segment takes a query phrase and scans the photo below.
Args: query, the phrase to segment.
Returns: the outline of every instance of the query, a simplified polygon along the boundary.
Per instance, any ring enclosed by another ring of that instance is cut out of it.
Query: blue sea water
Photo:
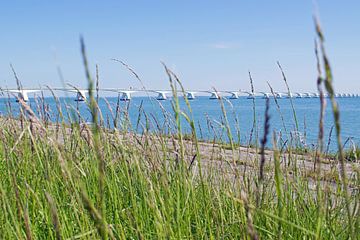
[[[270,98],[270,135],[275,131],[277,140],[281,142],[291,139],[298,144],[313,149],[317,146],[319,130],[320,102],[319,98],[292,98],[296,113],[297,125],[295,120],[290,100],[286,98],[278,99],[280,110],[276,106],[273,98]],[[165,133],[175,132],[174,112],[172,106],[173,100],[158,101],[151,97],[133,97],[131,101],[119,101],[120,119],[128,117],[132,126],[121,124],[117,127],[141,133],[146,127],[151,131],[161,131]],[[245,145],[249,143],[251,133],[253,129],[252,142],[262,139],[263,135],[266,99],[255,98],[255,128],[253,128],[254,119],[253,100],[243,97],[238,99],[224,99],[223,103],[226,110],[227,119],[234,141]],[[194,121],[198,137],[205,140],[229,141],[223,112],[219,100],[211,100],[207,97],[198,97],[190,102]],[[342,144],[347,148],[360,144],[360,98],[337,98],[340,112]],[[91,114],[85,102],[77,102],[72,98],[60,98],[62,110],[67,122],[69,117],[76,117],[75,109],[79,109],[80,116],[87,122],[91,122]],[[327,99],[326,111],[324,121],[324,150],[335,152],[337,148],[336,135],[335,129],[330,133],[334,123],[330,101]],[[117,111],[118,97],[108,97],[105,99],[100,97],[99,104],[105,124],[111,128],[115,127],[113,119]],[[0,115],[12,114],[16,116],[19,110],[19,105],[12,99],[0,98]],[[49,109],[51,121],[56,121],[58,114],[54,98],[48,97],[45,102]],[[42,110],[38,107],[43,104],[35,104],[40,101],[31,98],[28,103],[34,111],[40,116]],[[181,117],[182,132],[191,133],[191,128],[185,117]],[[187,115],[191,116],[184,100],[179,98],[180,107]],[[267,146],[272,147],[271,137],[269,135]]]

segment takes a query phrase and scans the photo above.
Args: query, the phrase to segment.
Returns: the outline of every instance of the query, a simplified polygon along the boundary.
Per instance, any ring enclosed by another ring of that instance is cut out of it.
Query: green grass
[[[32,237],[40,239],[49,238],[56,238],[57,234],[63,238],[79,237],[90,238],[100,238],[102,230],[109,233],[105,236],[119,238],[189,238],[245,238],[253,234],[266,239],[315,237],[316,229],[316,219],[322,218],[320,238],[327,239],[346,239],[349,235],[348,222],[343,210],[345,202],[340,188],[336,192],[326,184],[322,185],[323,194],[321,203],[326,209],[321,217],[317,210],[319,206],[313,190],[309,189],[307,178],[299,176],[295,178],[282,175],[277,161],[274,167],[276,178],[267,178],[257,203],[254,189],[257,181],[257,176],[244,175],[244,180],[234,183],[234,179],[218,176],[215,169],[209,169],[204,178],[200,179],[196,171],[188,171],[189,161],[176,158],[162,151],[156,152],[151,146],[145,143],[138,145],[122,141],[115,135],[100,130],[101,145],[99,150],[105,162],[105,170],[103,178],[104,190],[100,192],[99,187],[100,176],[96,148],[85,139],[79,135],[79,131],[75,128],[66,144],[51,142],[50,129],[48,138],[31,133],[26,123],[24,133],[14,134],[8,126],[1,129],[0,166],[1,171],[0,184],[1,201],[0,234],[2,239],[25,238],[27,230]],[[350,204],[354,209],[360,198],[358,190],[352,195]],[[358,230],[359,216],[355,214],[352,223]],[[104,209],[100,206],[104,200]],[[149,134],[148,139],[155,137]]]
[[[97,124],[99,115],[94,95],[90,93],[89,108],[93,117],[93,125],[87,126],[76,120],[69,124],[64,124],[61,113],[59,117],[59,129],[53,124],[44,124],[21,102],[24,113],[21,118],[27,118],[22,127],[19,120],[3,119],[0,133],[0,239],[205,239],[356,239],[360,230],[359,204],[360,200],[360,172],[355,169],[344,181],[343,172],[322,173],[318,171],[304,172],[295,164],[298,157],[295,151],[289,151],[287,162],[292,164],[284,166],[281,158],[282,150],[277,150],[278,144],[274,136],[272,161],[265,164],[263,180],[259,181],[258,171],[259,159],[255,157],[252,168],[239,168],[235,165],[247,166],[247,159],[224,159],[224,166],[230,166],[228,172],[223,172],[224,168],[210,166],[208,162],[219,162],[219,159],[210,159],[200,151],[200,146],[188,102],[189,116],[180,109],[176,94],[177,87],[183,88],[177,76],[164,65],[175,98],[173,104],[175,122],[169,127],[171,131],[160,130],[150,134],[144,125],[144,134],[124,133],[133,128],[126,117],[119,126],[126,126],[126,131],[115,130],[111,131]],[[230,143],[216,144],[211,150],[218,149],[236,151],[238,146],[232,139],[230,126],[226,123],[226,130]],[[82,41],[83,58],[90,91],[94,88],[88,68],[84,45]],[[191,134],[182,134],[180,116],[186,119],[192,130]],[[221,98],[220,106],[226,122],[227,116]],[[166,136],[163,132],[176,132],[173,136]],[[356,159],[360,151],[356,150]],[[330,175],[324,178],[320,174]]]

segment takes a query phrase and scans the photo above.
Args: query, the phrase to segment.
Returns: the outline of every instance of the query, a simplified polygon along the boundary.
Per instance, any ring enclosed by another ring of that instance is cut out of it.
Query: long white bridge
[[[188,100],[192,100],[199,96],[209,96],[209,99],[218,99],[222,97],[230,99],[237,99],[240,97],[245,97],[249,99],[260,98],[269,98],[273,97],[281,99],[282,98],[318,98],[321,96],[316,92],[290,92],[292,93],[284,92],[255,92],[240,90],[229,91],[225,90],[218,91],[212,90],[185,90],[184,93],[180,91],[177,92],[179,97],[185,94],[185,96]],[[125,101],[131,100],[133,94],[138,93],[149,96],[154,96],[158,100],[166,100],[173,95],[171,90],[143,90],[127,89],[107,88],[98,89],[101,92],[110,92],[120,94],[120,100]],[[21,99],[25,102],[29,100],[29,94],[44,91],[49,91],[51,89],[43,88],[15,89],[4,89],[0,88],[0,92],[15,95],[17,100]],[[76,94],[75,101],[86,101],[88,94],[88,89],[83,89],[72,87],[74,88],[52,88],[51,91],[57,92],[59,91]],[[358,93],[337,93],[334,97],[341,98],[352,98],[360,96]],[[324,96],[329,97],[326,93]]]

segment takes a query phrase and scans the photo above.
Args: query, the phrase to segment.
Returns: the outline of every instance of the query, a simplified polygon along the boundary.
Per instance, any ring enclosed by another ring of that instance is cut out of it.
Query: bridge
[[[240,97],[245,97],[249,99],[262,98],[266,99],[269,98],[319,98],[320,94],[316,92],[276,92],[265,92],[261,91],[257,92],[253,92],[244,90],[222,90],[218,91],[214,90],[185,90],[184,92],[180,91],[177,91],[178,96],[184,95],[189,100],[193,100],[200,96],[209,96],[209,99],[220,99],[218,98],[237,99]],[[108,88],[100,88],[98,92],[110,92],[118,94],[120,96],[120,100],[124,101],[128,101],[132,99],[132,95],[136,93],[149,96],[153,96],[155,93],[155,98],[160,101],[165,100],[172,96],[172,90],[148,90],[138,89],[140,90],[132,89]],[[11,94],[16,97],[17,101],[20,99],[26,102],[29,100],[29,94],[39,92],[50,91],[50,89],[44,88],[13,89],[6,89],[0,88],[0,92]],[[86,101],[89,93],[87,89],[72,87],[70,88],[52,88],[51,91],[60,91],[75,94],[75,101],[80,101],[78,102]],[[337,98],[354,98],[360,96],[358,93],[338,93],[334,95]],[[329,97],[326,93],[323,97]]]

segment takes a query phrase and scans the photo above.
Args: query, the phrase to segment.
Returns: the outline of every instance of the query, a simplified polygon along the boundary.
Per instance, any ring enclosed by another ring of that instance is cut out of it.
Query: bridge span
[[[280,99],[285,98],[319,98],[320,96],[318,92],[277,92],[279,91],[270,92],[258,91],[254,92],[243,90],[186,90],[183,92],[178,90],[176,95],[185,97],[189,100],[193,100],[200,96],[208,96],[211,100],[222,98],[233,99],[237,99],[241,97],[245,97],[249,99],[260,98],[276,98]],[[173,95],[172,90],[131,89],[109,88],[101,88],[97,90],[100,92],[116,93],[122,101],[127,101],[131,100],[133,95],[135,94],[155,97],[158,101],[166,100]],[[0,88],[0,93],[7,93],[14,96],[17,100],[21,99],[25,102],[29,100],[29,94],[33,93],[50,91],[51,90],[47,88],[37,88],[15,89],[8,89]],[[57,92],[74,93],[75,95],[75,101],[80,101],[78,102],[86,101],[90,90],[82,88],[70,87],[68,88],[52,88],[51,91]],[[336,93],[333,97],[340,98],[354,98],[360,96],[358,93]],[[329,97],[328,94],[324,94],[324,97]]]

